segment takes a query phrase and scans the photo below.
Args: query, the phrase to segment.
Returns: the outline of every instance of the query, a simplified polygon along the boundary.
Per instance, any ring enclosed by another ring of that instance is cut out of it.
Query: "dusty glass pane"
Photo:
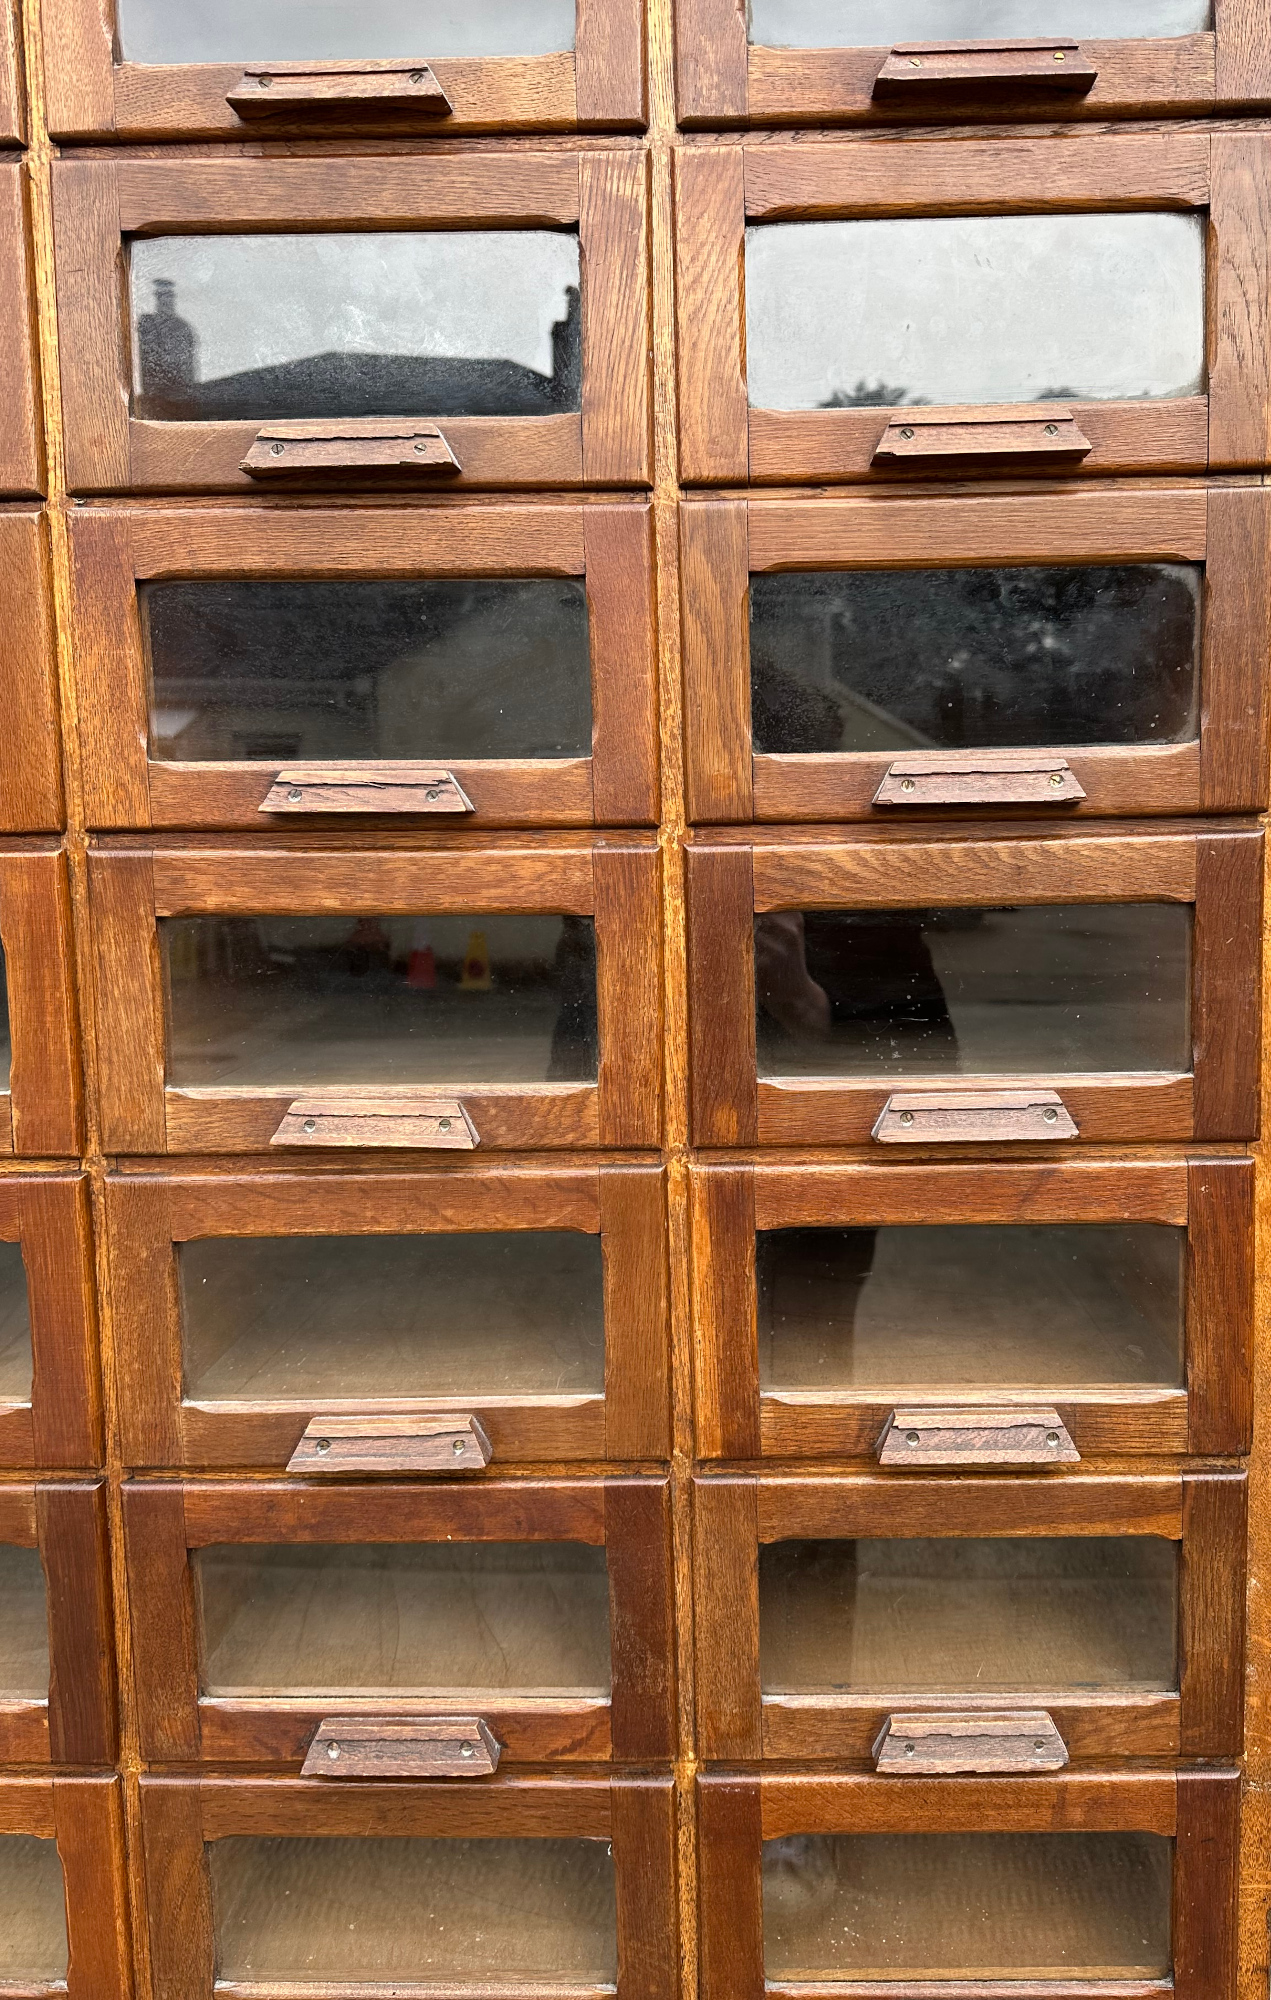
[[[1137,565],[785,573],[751,577],[750,598],[752,725],[756,752],[788,754],[886,750],[1132,744],[1194,740],[1197,730],[1202,570],[1197,565]]]
[[[604,1394],[603,1282],[600,1238],[576,1232],[518,1232],[451,1235],[208,1239],[178,1246],[184,1330],[186,1395],[197,1401],[245,1398],[308,1404],[344,1397],[531,1396]]]
[[[169,1081],[175,1085],[226,1087],[432,1085],[594,1080],[597,1074],[595,940],[591,918],[474,913],[470,916],[173,918],[159,923],[169,987]]]
[[[480,56],[526,56],[568,51],[575,45],[575,0],[413,0],[116,0],[118,39],[123,60],[142,64],[187,63],[288,62]]]
[[[1189,1020],[1191,905],[1144,903],[974,909],[777,912],[755,918],[758,1059],[760,1076],[846,1076],[915,1072],[924,1075],[1190,1071]]]
[[[0,1835],[0,1989],[9,1984],[24,1990],[28,1985],[66,1979],[68,1960],[64,1889],[60,1859],[54,1839],[12,1834]]]
[[[134,412],[141,418],[183,420],[432,415],[547,415],[581,408],[581,334],[577,232],[492,230],[458,231],[165,236],[130,242]]]
[[[889,1699],[906,1691],[961,1693],[1176,1689],[1177,1544],[1157,1537],[862,1539],[854,1541],[780,1542],[759,1549],[761,1683],[767,1693],[875,1691]]]
[[[196,1551],[193,1558],[202,1614],[201,1660],[204,1691],[213,1696],[361,1694],[455,1695],[469,1701],[481,1694],[603,1695],[610,1685],[609,1605],[605,1551],[581,1544],[511,1543],[221,1546]]]
[[[207,1844],[219,1981],[320,1983],[384,1982],[386,1991],[406,1991],[394,1982],[444,1981],[447,1988],[494,1984],[515,1990],[525,1982],[612,1986],[616,1983],[617,1945],[613,1862],[606,1841],[577,1839],[278,1838],[236,1837]]]
[[[746,232],[745,273],[749,398],[753,407],[791,410],[903,404],[988,405],[1047,400],[1132,399],[1196,395],[1204,384],[1204,217],[1147,212],[914,218],[759,224]]]
[[[548,758],[591,755],[590,660],[585,586],[580,580],[536,578],[341,582],[180,582],[143,585],[139,597],[152,674],[151,755],[179,761]]]
[[[0,1401],[28,1402],[31,1397],[33,1374],[30,1315],[26,1273],[20,1244],[0,1243]]]
[[[922,1225],[873,1228],[803,1228],[758,1232],[757,1281],[760,1381],[767,1391],[886,1389],[901,1393],[936,1385],[982,1390],[1124,1386],[1183,1386],[1182,1340],[1186,1230],[1163,1225]]]
[[[1164,1977],[1170,1971],[1173,1841],[1148,1833],[960,1834],[794,1836],[763,1844],[763,1909],[765,1973],[773,1981],[922,1978],[1028,1979]]]
[[[1081,37],[1104,39],[1135,39],[1190,35],[1210,28],[1212,16],[1209,0],[749,0],[749,39],[755,44],[782,47],[874,47],[905,41],[983,40],[1000,36],[1012,38]]]
[[[39,1553],[34,1549],[0,1543],[0,1698],[47,1699],[49,1691],[49,1662],[45,1580]]]

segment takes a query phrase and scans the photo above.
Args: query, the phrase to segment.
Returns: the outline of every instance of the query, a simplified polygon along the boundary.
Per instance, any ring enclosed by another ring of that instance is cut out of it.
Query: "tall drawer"
[[[95,1466],[102,1456],[101,1409],[88,1182],[84,1175],[0,1177],[0,1465],[7,1469],[47,1471]]]
[[[1012,1716],[1025,1740],[1022,1769],[1046,1759],[1239,1755],[1241,1746],[1247,1488],[1243,1472],[1189,1473],[1144,1477],[1044,1474],[1005,1479],[964,1474],[900,1482],[876,1476],[721,1475],[694,1480],[696,1685],[699,1749],[706,1759],[886,1758],[885,1735],[906,1714],[921,1720]],[[972,1769],[1002,1768],[988,1749]]]
[[[29,187],[25,168],[16,161],[0,163],[0,288],[4,302],[0,310],[0,382],[3,386],[6,422],[0,444],[0,494],[29,495],[43,491],[45,472],[42,416],[38,391]],[[10,122],[14,107],[6,106],[4,37],[13,33],[11,16],[0,31],[0,123]]]
[[[657,1145],[660,1129],[660,860],[653,839],[470,847],[423,835],[412,850],[328,848],[95,850],[89,864],[96,950],[102,1120],[107,1150],[137,1153],[412,1147],[445,1149]]]
[[[47,845],[0,840],[0,1152],[29,1157],[75,1155],[79,1152],[82,1090],[73,983],[69,882],[65,854]]]
[[[1252,1429],[1254,1167],[1250,1159],[1125,1160],[1057,1164],[719,1165],[691,1168],[697,1453],[707,1459],[882,1457],[888,1466],[1045,1464],[1102,1454],[1247,1453]],[[962,1436],[938,1434],[952,1416]]]
[[[381,1744],[398,1725],[467,1719],[477,1753],[466,1769],[485,1776],[502,1751],[511,1762],[670,1759],[675,1745],[675,1714],[669,1489],[665,1478],[494,1481],[479,1486],[124,1484],[124,1514],[139,1730],[145,1757],[169,1761],[312,1761],[326,1771],[324,1743],[340,1723]],[[377,1775],[432,1775],[441,1750],[424,1729],[421,1742],[367,1750]],[[347,1753],[332,1776],[358,1775]]]
[[[943,2000],[985,2000],[1036,1992],[1054,2000],[1233,2000],[1236,1990],[1236,1893],[1241,1777],[1235,1769],[1156,1773],[1075,1773],[994,1780],[712,1774],[698,1778],[699,1899],[703,2000],[758,2000],[764,1992],[785,1999],[828,1985],[845,2000],[884,2000],[893,1993],[938,1992]]]
[[[99,1765],[112,1763],[115,1753],[114,1651],[104,1483],[0,1484],[0,1762]]]
[[[345,827],[366,816],[413,816],[443,826],[646,824],[658,819],[657,691],[649,508],[630,504],[456,505],[451,506],[76,510],[70,519],[77,696],[88,824],[98,827],[296,827],[319,817]]]
[[[130,2000],[133,1993],[121,1781],[114,1777],[71,1776],[41,1777],[7,1775],[0,1779],[0,1988],[24,2000]]]
[[[475,1791],[449,1785],[331,1783],[311,1780],[189,1779],[143,1776],[140,1789],[146,1900],[155,2000],[212,2000],[212,1995],[304,1992],[382,1994],[417,2000],[441,1990],[456,1994],[578,1995],[578,2000],[674,2000],[679,1973],[674,1794],[670,1777],[495,1778]]]
[[[0,512],[0,615],[3,619],[2,685],[11,727],[0,747],[0,829],[17,833],[53,831],[64,824],[57,680],[47,522],[41,513],[18,509]]]
[[[122,1453],[134,1466],[247,1467],[321,1474],[498,1471],[516,1461],[664,1460],[670,1453],[669,1338],[664,1178],[660,1169],[608,1165],[565,1169],[465,1169],[395,1174],[112,1176],[105,1185]]]
[[[932,832],[757,836],[751,845],[724,832],[696,836],[687,853],[692,1128],[697,1145],[994,1143],[1252,1138],[1258,1130],[1262,837],[1253,831],[1043,829],[1033,824],[1008,836],[963,826]]]

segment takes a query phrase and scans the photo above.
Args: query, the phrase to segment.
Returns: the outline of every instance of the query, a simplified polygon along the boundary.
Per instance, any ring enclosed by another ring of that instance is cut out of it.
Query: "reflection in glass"
[[[605,1551],[582,1543],[435,1544],[221,1546],[195,1551],[194,1564],[201,1602],[203,1686],[212,1696],[364,1694],[454,1695],[471,1701],[479,1694],[605,1695],[610,1685],[609,1610]]]
[[[68,1950],[62,1869],[55,1840],[26,1835],[0,1834],[0,1991],[10,1986],[26,1991],[27,1987],[66,1979]]]
[[[208,1843],[218,1981],[317,1983],[323,1993],[364,1982],[388,1993],[414,1991],[418,1982],[444,1982],[445,1990],[492,1986],[514,1992],[527,1983],[614,1987],[617,1961],[614,1870],[606,1841],[585,1839],[295,1838],[234,1837]]]
[[[577,579],[421,580],[406,582],[164,582],[140,587],[141,620],[152,670],[151,754],[178,761],[549,758],[591,754],[590,666],[585,585]]]
[[[753,44],[780,47],[890,47],[894,42],[1042,38],[1144,39],[1203,33],[1212,23],[1210,0],[749,0],[749,39]]]
[[[1020,402],[1177,397],[1201,393],[1204,377],[1204,217],[1180,213],[1095,213],[934,217],[761,224],[746,230],[745,276],[749,397],[753,407],[790,410],[903,404],[990,405]]]
[[[29,1402],[32,1394],[33,1362],[28,1287],[21,1246],[13,1243],[0,1243],[0,1402]]]
[[[202,917],[164,919],[159,925],[169,984],[169,1081],[175,1085],[235,1088],[519,1083],[594,1080],[597,1074],[595,936],[590,917],[474,914],[470,916]]]
[[[1180,903],[1035,905],[984,909],[774,912],[754,919],[759,1075],[851,1077],[912,1072],[922,1075],[1136,1072],[1186,1073],[1191,1067],[1189,1015],[1191,907]]]
[[[1076,1385],[1181,1387],[1186,1230],[1158,1224],[1080,1225],[922,1225],[873,1228],[803,1228],[758,1232],[757,1280],[760,1381],[766,1391],[893,1389],[898,1399],[912,1388],[1055,1390]]]
[[[907,1692],[1036,1693],[1102,1689],[1176,1690],[1177,1545],[1161,1538],[861,1539],[854,1541],[782,1542],[762,1546],[759,1561],[761,1676],[766,1693],[835,1693],[875,1690],[887,1698]]]
[[[35,1549],[0,1542],[0,1699],[47,1700],[49,1692],[49,1661],[45,1579],[39,1552]]]
[[[776,754],[1173,742],[1196,738],[1201,568],[1194,564],[784,573],[750,578],[751,719],[756,752]]]
[[[604,1336],[601,1238],[570,1231],[447,1235],[209,1239],[177,1246],[185,1341],[185,1393],[196,1401],[242,1398],[329,1405],[332,1398],[392,1398],[598,1395],[604,1392]]]
[[[575,0],[426,0],[294,0],[116,0],[118,39],[123,60],[140,64],[357,61],[455,57],[529,56],[568,51],[574,47]]]
[[[1035,1980],[1161,1978],[1170,1972],[1173,1841],[1149,1833],[958,1834],[791,1836],[763,1844],[763,1913],[765,1973],[770,1981],[951,1978]]]
[[[547,415],[581,408],[581,335],[578,233],[537,230],[381,232],[178,236],[138,239],[130,242],[135,414],[142,418],[181,420],[457,415]]]

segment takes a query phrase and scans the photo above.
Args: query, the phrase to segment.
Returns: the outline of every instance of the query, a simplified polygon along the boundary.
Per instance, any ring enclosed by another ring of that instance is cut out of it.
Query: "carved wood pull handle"
[[[347,1098],[301,1099],[292,1102],[270,1141],[271,1145],[299,1147],[395,1147],[437,1150],[475,1150],[481,1142],[475,1127],[460,1100],[406,1093],[397,1097],[353,1096]]]
[[[475,810],[472,803],[450,771],[414,763],[377,761],[345,767],[328,764],[285,767],[279,771],[258,811],[273,814],[358,813],[365,814],[466,814]]]
[[[322,116],[364,117],[413,111],[428,117],[446,117],[454,108],[428,64],[418,63],[335,65],[311,69],[248,66],[239,84],[225,96],[227,104],[245,121]]]
[[[988,1774],[1018,1774],[1057,1771],[1069,1763],[1068,1751],[1049,1713],[1023,1710],[1013,1712],[905,1713],[889,1715],[872,1749],[876,1772],[884,1776],[924,1776],[963,1773]]]
[[[261,428],[239,469],[258,481],[355,475],[451,477],[462,469],[456,456],[436,423],[403,419],[342,419],[323,422],[300,420],[279,421]]]
[[[372,1473],[453,1473],[484,1470],[492,1458],[492,1446],[477,1416],[460,1412],[411,1414],[315,1416],[310,1420],[285,1469],[290,1473],[318,1473],[334,1475]]]
[[[894,759],[873,798],[874,806],[992,805],[1007,804],[1060,805],[1078,802],[1087,795],[1064,758],[1015,753],[958,752],[945,754],[913,753]]]
[[[889,421],[874,452],[872,464],[881,466],[968,459],[1001,460],[1041,459],[1047,463],[1080,461],[1093,449],[1069,410],[1059,407],[1020,406],[986,411],[947,410],[936,412],[909,409]]]
[[[1038,1466],[1080,1463],[1080,1455],[1057,1411],[1049,1408],[1000,1407],[996,1408],[948,1407],[897,1408],[888,1417],[875,1449],[879,1465],[891,1468]]]
[[[1078,1127],[1058,1094],[1051,1089],[1019,1089],[903,1092],[890,1095],[872,1129],[872,1138],[881,1143],[975,1142],[993,1140],[1063,1140],[1078,1137]]]
[[[961,90],[977,93],[1028,90],[1080,94],[1090,91],[1099,74],[1075,41],[1061,38],[1052,40],[1025,39],[990,42],[963,41],[895,45],[875,78],[874,95],[881,97],[911,96],[927,91]]]
[[[492,1775],[497,1769],[502,1747],[481,1717],[406,1718],[357,1716],[324,1718],[313,1738],[302,1768],[301,1776],[331,1778],[479,1778]]]

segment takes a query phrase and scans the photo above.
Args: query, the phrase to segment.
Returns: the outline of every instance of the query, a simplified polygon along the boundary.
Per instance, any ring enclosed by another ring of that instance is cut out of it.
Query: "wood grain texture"
[[[1180,1476],[1160,1474],[1125,1476],[1082,1472],[1057,1479],[1029,1472],[1001,1480],[969,1473],[901,1482],[882,1474],[763,1476],[757,1482],[757,1534],[760,1542],[822,1537],[849,1538],[882,1534],[909,1536],[1155,1535],[1178,1541],[1184,1532],[1184,1485]],[[720,1483],[714,1478],[697,1482],[695,1493]]]
[[[708,1760],[750,1760],[762,1755],[762,1722],[760,1693],[757,1480],[752,1476],[693,1480],[693,1601],[697,1755]]]
[[[483,851],[471,847],[445,853],[370,851],[323,854],[250,850],[155,850],[150,866],[154,887],[153,914],[160,917],[189,914],[258,914],[273,911],[320,915],[362,910],[382,915],[506,910],[590,915],[593,909],[592,856],[587,850]]]
[[[10,726],[0,744],[0,821],[6,831],[35,832],[60,828],[64,818],[57,677],[47,522],[39,513],[0,513],[0,617],[5,635],[4,688]],[[3,384],[3,357],[0,353],[0,380]]]
[[[140,1791],[140,1822],[144,1888],[154,2000],[211,2000],[214,1980],[215,1944],[209,1868],[204,1845],[200,1789],[196,1781],[144,1779]]]
[[[1271,57],[1257,0],[1215,0],[1214,15],[1216,50],[1216,103],[1222,107],[1252,102],[1264,105],[1271,99]]]
[[[128,385],[124,339],[119,207],[115,164],[108,161],[59,161],[53,177],[53,230],[67,488],[77,492],[97,492],[126,487],[130,472]]]
[[[703,1988],[715,2000],[761,2000],[765,1990],[762,1909],[762,1859],[761,1780],[756,1776],[702,1774],[696,1780],[699,1869],[698,1917]]]
[[[222,1541],[249,1544],[291,1540],[298,1543],[431,1540],[514,1541],[580,1541],[599,1548],[605,1541],[605,1481],[597,1479],[485,1479],[478,1485],[361,1483],[337,1487],[308,1487],[289,1481],[242,1483],[190,1480],[177,1487],[129,1482],[127,1493],[157,1507],[174,1491],[180,1493],[185,1546],[206,1548]],[[156,1514],[170,1534],[178,1517]]]
[[[155,916],[154,876],[149,855],[94,854],[89,856],[88,873],[94,956],[98,1104],[104,1142],[108,1149],[136,1153],[163,1152],[166,1148],[164,1113],[164,1007]]]
[[[448,155],[281,159],[121,159],[118,170],[119,224],[124,234],[154,233],[212,226],[284,228],[307,224],[356,230],[409,220],[416,227],[512,226],[567,227],[580,220],[576,153],[510,151]]]
[[[1260,989],[1263,855],[1261,835],[1204,833],[1196,841],[1196,898],[1193,941],[1192,1023],[1195,1080],[1194,1134],[1199,1139],[1254,1138],[1258,1135],[1260,1112]]]
[[[747,114],[748,42],[746,12],[737,0],[682,0],[674,11],[676,105],[679,123],[684,126],[727,124],[745,120]]]
[[[143,1756],[163,1761],[190,1762],[200,1757],[197,1619],[191,1568],[187,1556],[187,1531],[183,1488],[175,1484],[147,1486],[127,1481],[122,1490],[123,1545],[132,1631],[133,1696],[136,1726]]]
[[[1218,1159],[1190,1162],[1188,1170],[1188,1250],[1186,1308],[1186,1343],[1188,1398],[1188,1448],[1192,1453],[1243,1454],[1251,1449],[1253,1415],[1255,1174],[1252,1160]]]
[[[1175,1840],[1175,1874],[1172,1918],[1174,1991],[1177,2000],[1234,2000],[1237,1988],[1235,1912],[1240,1818],[1240,1774],[1234,1770],[1181,1770],[1177,1776],[1177,1826]]]
[[[0,390],[7,418],[0,439],[0,492],[32,495],[43,490],[45,474],[44,443],[40,413],[28,183],[24,168],[15,163],[0,164],[0,273],[3,277],[5,311],[0,317]]]
[[[182,1459],[181,1405],[183,1382],[182,1325],[173,1239],[172,1188],[155,1180],[108,1180],[102,1192],[112,1308],[114,1364],[119,1388],[119,1448],[126,1463],[139,1466],[176,1466]]]
[[[596,1085],[543,1084],[464,1091],[463,1105],[480,1133],[482,1151],[592,1148],[599,1143]],[[168,1150],[176,1153],[207,1154],[266,1151],[293,1098],[291,1093],[226,1092],[168,1089],[163,1098],[167,1146],[127,1147],[127,1151]],[[345,1164],[348,1156],[336,1151],[331,1157]]]
[[[1062,1162],[946,1165],[905,1163],[902,1171],[891,1165],[757,1165],[754,1170],[756,1224],[761,1229],[825,1226],[883,1226],[922,1221],[930,1224],[1156,1222],[1180,1226],[1188,1223],[1193,1189],[1185,1163],[1127,1157],[1118,1161],[1092,1161],[1066,1157]]]
[[[617,1780],[611,1790],[611,1839],[617,1894],[618,1992],[622,2000],[674,2000],[681,1971],[677,1852],[677,1810],[675,1790],[669,1777],[634,1776]]]
[[[756,1079],[753,920],[753,862],[748,850],[696,848],[685,853],[685,883],[688,930],[688,1022],[692,1136],[696,1146],[754,1144],[759,1137],[758,1088]]]
[[[627,127],[643,125],[647,115],[646,55],[647,23],[643,0],[577,0],[574,38],[577,114],[578,123]]]
[[[686,815],[690,821],[716,823],[748,820],[753,812],[749,610],[748,509],[746,503],[737,500],[682,504],[679,511]]]
[[[1245,1623],[1245,1575],[1248,1516],[1247,1480],[1244,1473],[1190,1473],[1184,1474],[1180,1590],[1181,1751],[1184,1756],[1214,1758],[1240,1755],[1243,1750],[1243,1718]]]
[[[630,151],[579,155],[579,223],[583,320],[582,450],[584,479],[592,484],[648,484],[651,474],[649,162],[643,153]]]
[[[937,907],[1003,903],[1072,903],[1147,899],[1190,903],[1196,893],[1198,842],[1194,836],[1162,836],[1016,841],[1005,838],[990,841],[956,838],[929,844],[874,846],[758,847],[754,853],[754,907],[757,912],[797,908]]]
[[[9,0],[0,12],[0,144],[21,144],[26,137],[27,123],[21,54],[21,30],[13,0]]]
[[[582,509],[591,664],[592,710],[592,806],[598,825],[655,824],[659,814],[659,727],[655,601],[651,509],[644,507]]]
[[[68,869],[64,854],[28,852],[0,856],[0,936],[4,949],[11,1048],[10,1085],[14,1152],[37,1156],[73,1156],[78,1152],[81,1134],[82,1076],[76,1011]]]
[[[666,1479],[624,1478],[607,1480],[604,1491],[606,1556],[609,1578],[612,1675],[611,1709],[614,1759],[636,1763],[668,1762],[675,1754],[677,1717],[674,1663],[674,1592],[671,1535],[670,1486]]]
[[[112,1763],[116,1746],[114,1634],[107,1537],[105,1482],[90,1484],[41,1484],[36,1490],[37,1533],[47,1589],[50,1657],[49,1736],[51,1760],[60,1764],[101,1765]]]
[[[1144,1079],[1064,1075],[1063,1100],[1085,1143],[1125,1143],[1186,1141],[1194,1136],[1193,1079],[1189,1076]],[[764,1081],[758,1085],[758,1143],[762,1146],[801,1145],[854,1145],[868,1142],[891,1093],[888,1084],[813,1082],[788,1084]]]
[[[150,715],[148,678],[135,585],[131,524],[129,517],[81,510],[69,520],[72,640],[85,810],[88,824],[99,827],[148,826],[151,812],[147,760]]]
[[[744,352],[744,235],[746,218],[742,152],[736,146],[678,150],[674,157],[676,285],[676,330],[679,472],[685,483],[742,482],[749,476],[748,416]]]
[[[97,1466],[103,1449],[98,1330],[87,1178],[80,1176],[33,1177],[16,1188],[22,1256],[27,1278],[33,1369],[31,1404],[32,1463],[44,1471]]]
[[[66,2000],[129,2000],[134,1990],[130,1941],[128,1882],[121,1779],[60,1774],[51,1780],[53,1820],[65,1887],[68,1957]]]
[[[1173,1771],[1068,1772],[1058,1774],[992,1779],[958,1778],[920,1779],[903,1786],[879,1783],[873,1774],[776,1774],[760,1779],[762,1836],[766,1841],[797,1833],[1035,1832],[1140,1830],[1173,1837],[1178,1817],[1178,1779]]]
[[[763,1171],[750,1166],[693,1167],[690,1174],[690,1248],[694,1335],[695,1448],[701,1458],[752,1459],[760,1455],[760,1394],[756,1304],[756,1181]]]
[[[597,1095],[600,1145],[610,1146],[650,1146],[659,1144],[662,1127],[662,1026],[661,887],[658,857],[653,850],[599,845],[593,855],[600,1050]]]
[[[1267,805],[1268,711],[1266,661],[1271,623],[1271,496],[1263,489],[1213,488],[1207,495],[1208,522],[1202,656],[1202,694],[1199,810],[1209,812],[1264,811]]]
[[[60,136],[110,135],[114,124],[114,94],[112,72],[113,0],[52,0],[43,18],[45,116],[51,132]]]
[[[1271,449],[1271,351],[1268,343],[1271,264],[1267,235],[1271,229],[1271,138],[1266,134],[1215,134],[1212,140],[1212,181],[1208,235],[1207,286],[1209,310],[1208,369],[1210,415],[1209,462],[1214,469],[1264,464]]]
[[[603,1261],[605,1348],[604,1453],[617,1462],[671,1457],[670,1303],[666,1232],[666,1189],[662,1169],[605,1167],[599,1172],[601,1245]]]

